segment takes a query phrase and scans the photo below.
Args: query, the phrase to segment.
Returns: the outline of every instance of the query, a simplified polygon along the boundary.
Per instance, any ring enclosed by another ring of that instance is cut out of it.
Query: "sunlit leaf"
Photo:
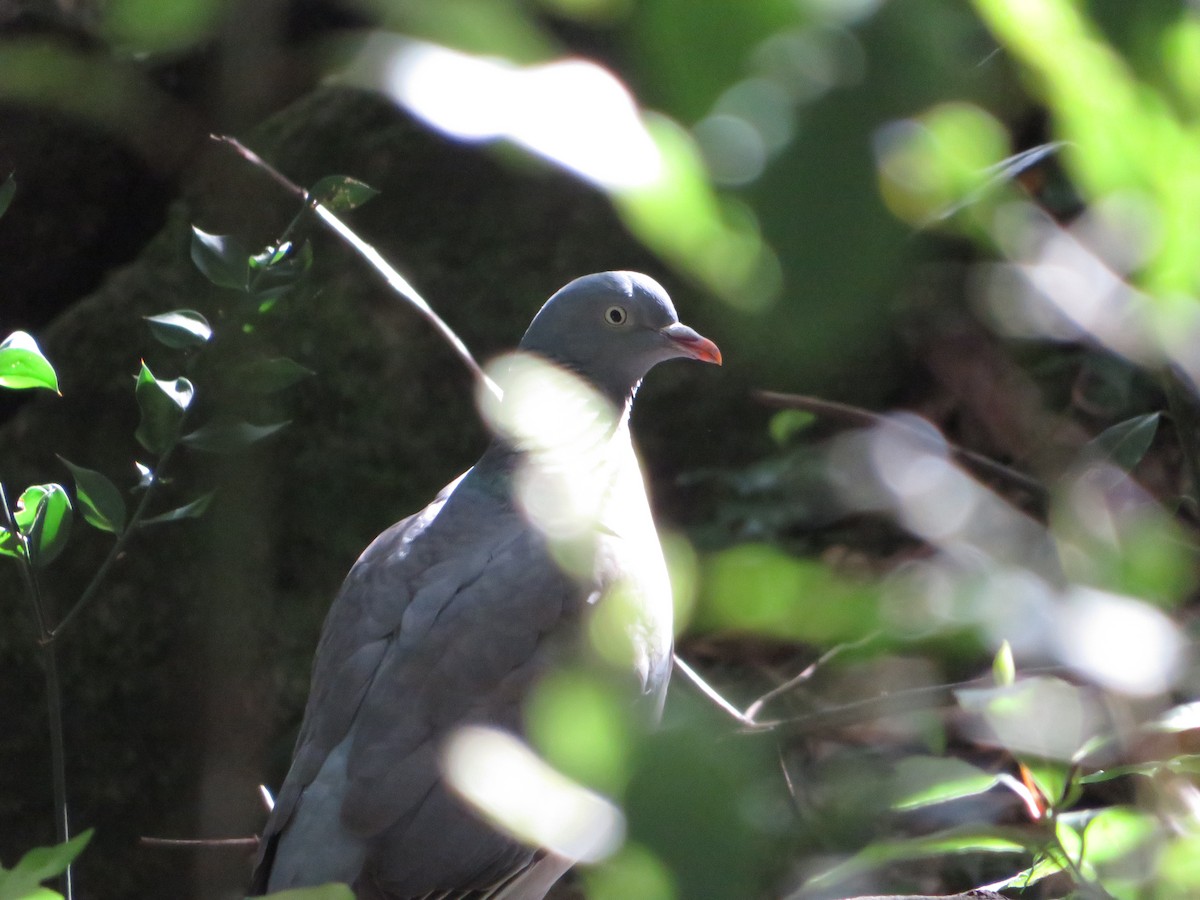
[[[331,175],[321,179],[310,189],[310,195],[336,213],[346,212],[361,206],[379,194],[379,191],[352,177],[340,175]]]
[[[32,898],[55,897],[60,895],[37,887],[45,880],[56,877],[66,870],[88,843],[92,835],[92,829],[88,829],[64,843],[49,847],[38,847],[27,852],[11,870],[6,871],[0,868],[0,900],[28,900]]]
[[[211,339],[213,330],[203,315],[192,310],[182,309],[153,316],[145,317],[153,336],[166,346],[178,349],[194,348],[201,346]]]
[[[222,421],[210,423],[181,438],[181,442],[192,449],[214,453],[222,453],[240,450],[265,438],[285,427],[290,422],[286,421],[264,425],[255,425],[244,422],[232,422]]]
[[[63,457],[58,458],[68,467],[74,479],[80,512],[86,521],[98,529],[118,534],[124,530],[126,518],[126,507],[122,495],[107,477],[97,471],[76,465]]]
[[[64,488],[55,483],[30,486],[18,498],[13,514],[18,531],[27,538],[33,563],[39,566],[47,564],[57,557],[65,546],[69,535],[71,520],[71,504]],[[20,542],[6,529],[0,529],[0,554],[10,556],[23,556],[23,550]]]
[[[900,810],[911,810],[984,793],[996,785],[998,778],[996,774],[986,772],[961,760],[947,757],[914,756],[903,759],[896,767],[893,777],[895,795],[892,801],[892,807]]]
[[[6,212],[15,194],[16,188],[15,174],[10,173],[2,184],[0,184],[0,217]]]
[[[230,236],[209,234],[194,226],[191,246],[191,258],[199,270],[215,285],[242,291],[248,291],[250,272],[249,253],[237,239]]]
[[[153,469],[138,461],[134,462],[139,478],[138,483],[135,485],[134,490],[144,490],[149,488],[154,482],[155,475]]]
[[[242,390],[255,393],[268,394],[282,390],[309,376],[314,375],[313,371],[286,357],[257,359],[237,367],[231,377],[234,383]]]
[[[1111,459],[1115,464],[1128,471],[1133,469],[1141,460],[1149,449],[1155,437],[1161,418],[1161,412],[1155,412],[1134,417],[1109,427],[1086,445],[1085,452]]]
[[[135,391],[142,418],[134,435],[141,445],[153,453],[160,454],[174,444],[178,437],[184,415],[194,395],[194,389],[190,381],[183,377],[170,381],[159,381],[143,361]]]
[[[143,527],[169,523],[202,516],[207,509],[214,495],[212,491],[189,503],[159,515],[141,520],[139,525]]]
[[[59,386],[55,370],[42,353],[33,337],[21,330],[9,335],[0,345],[0,386],[15,389],[44,388],[59,393]]]

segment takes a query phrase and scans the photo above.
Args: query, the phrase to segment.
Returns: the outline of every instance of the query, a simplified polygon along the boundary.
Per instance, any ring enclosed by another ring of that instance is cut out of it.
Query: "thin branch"
[[[848,650],[859,649],[870,644],[880,636],[879,632],[874,632],[854,642],[838,645],[825,652],[797,675],[765,693],[748,706],[744,714],[750,721],[756,721],[758,714],[768,702],[792,690],[811,679],[821,667]]]
[[[725,713],[729,715],[745,728],[755,728],[759,727],[754,721],[748,718],[711,686],[697,673],[677,654],[673,654],[674,666],[688,678],[699,692]]]
[[[47,619],[28,538],[19,529],[2,484],[0,484],[0,509],[3,513],[5,526],[22,552],[18,554],[17,561],[34,614],[39,632],[39,644],[44,670],[48,726],[51,753],[52,791],[57,843],[64,843],[70,839],[70,826],[65,767],[65,741],[62,708],[62,692],[57,663],[56,648],[48,642]],[[61,875],[60,882],[65,900],[73,900],[73,868],[69,863]]]
[[[161,482],[162,474],[174,450],[173,444],[165,450],[158,459],[154,473],[131,517],[93,577],[73,606],[54,628],[43,636],[40,642],[44,645],[52,644],[68,628],[91,603],[98,594],[98,589],[112,566],[119,557],[144,516],[155,487]]]
[[[260,840],[257,836],[238,838],[210,839],[176,839],[141,836],[138,842],[140,846],[158,849],[198,848],[213,849],[225,849],[234,848],[254,849],[258,847]]]
[[[956,461],[973,469],[993,476],[1029,492],[1040,500],[1048,499],[1048,490],[1044,485],[1025,474],[983,455],[946,441],[933,439],[929,434],[900,420],[857,407],[809,396],[760,390],[753,392],[754,398],[765,405],[778,408],[797,409],[859,427],[887,427],[901,430],[916,439],[931,450],[939,452],[944,444]]]
[[[212,140],[228,145],[248,162],[267,173],[274,181],[311,208],[322,221],[376,270],[393,290],[404,298],[428,320],[459,357],[478,382],[497,397],[501,396],[500,388],[483,370],[462,340],[408,281],[373,247],[361,239],[327,207],[322,204],[306,190],[292,181],[235,138],[223,135],[211,135]]]

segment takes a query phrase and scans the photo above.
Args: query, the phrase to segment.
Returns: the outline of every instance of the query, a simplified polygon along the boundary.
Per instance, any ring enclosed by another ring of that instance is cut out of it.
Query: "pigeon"
[[[637,613],[629,625],[632,702],[646,705],[650,716],[660,714],[672,665],[672,605],[667,572],[629,432],[629,413],[642,378],[659,362],[681,357],[721,365],[718,346],[680,322],[667,292],[649,276],[631,272],[608,272],[579,277],[554,294],[537,313],[519,345],[517,359],[530,358],[586,385],[587,395],[611,414],[573,428],[568,407],[579,404],[552,393],[536,401],[535,418],[552,423],[548,443],[502,427],[475,465],[440,492],[430,505],[380,533],[353,565],[326,617],[315,658],[309,697],[291,765],[262,836],[250,894],[337,882],[349,883],[358,899],[473,898],[540,900],[573,861],[522,843],[492,827],[444,782],[438,755],[449,735],[464,725],[482,725],[521,735],[521,704],[537,681],[577,651],[587,617],[619,584]],[[597,503],[593,519],[562,553],[553,528],[534,513],[557,484],[571,493],[580,488]],[[548,445],[571,465],[556,468]],[[498,409],[513,404],[507,389]]]

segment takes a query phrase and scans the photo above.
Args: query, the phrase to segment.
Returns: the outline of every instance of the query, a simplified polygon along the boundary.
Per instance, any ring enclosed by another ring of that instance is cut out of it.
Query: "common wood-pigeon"
[[[474,467],[444,489],[429,506],[379,534],[353,566],[328,614],[314,661],[310,693],[293,761],[263,835],[251,893],[339,881],[351,884],[359,898],[498,897],[538,900],[570,863],[505,836],[487,824],[447,787],[439,770],[439,752],[448,735],[463,724],[480,724],[522,733],[521,703],[537,681],[577,643],[585,617],[617,583],[636,608],[631,659],[645,705],[660,711],[671,668],[672,604],[667,573],[628,428],[629,411],[641,379],[659,362],[682,357],[720,364],[718,347],[682,323],[662,286],[637,272],[608,272],[575,279],[545,302],[518,348],[580,377],[611,407],[612,416],[591,448],[567,450],[589,456],[568,478],[586,481],[598,503],[583,566],[563,566],[550,529],[530,515],[530,498],[518,495],[523,469],[538,452],[510,433],[496,436]],[[560,415],[566,429],[566,410],[542,410],[553,424]]]

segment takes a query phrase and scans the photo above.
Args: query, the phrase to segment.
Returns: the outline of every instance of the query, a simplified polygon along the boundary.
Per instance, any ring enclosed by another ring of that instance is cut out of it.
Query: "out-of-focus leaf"
[[[1090,815],[1082,830],[1084,860],[1092,865],[1101,866],[1127,858],[1143,850],[1160,835],[1160,825],[1154,816],[1127,806],[1110,806],[1099,810]],[[1141,868],[1150,868],[1148,859]]]
[[[10,173],[2,184],[0,184],[0,217],[6,212],[15,194],[16,188],[15,174]]]
[[[168,523],[191,518],[197,518],[203,515],[214,496],[212,491],[189,503],[153,517],[141,520],[139,525],[143,527]]]
[[[60,897],[57,893],[39,887],[41,882],[59,875],[68,867],[88,843],[92,835],[91,828],[64,843],[50,847],[38,847],[27,852],[10,871],[0,868],[0,900],[40,900],[44,897]]]
[[[798,433],[809,427],[816,419],[815,414],[802,410],[786,409],[774,414],[769,421],[768,429],[771,436],[777,445],[785,445]]]
[[[191,258],[199,270],[215,285],[242,291],[248,291],[250,272],[249,253],[235,237],[209,234],[194,226],[191,246]]]
[[[354,894],[348,885],[339,883],[329,883],[320,886],[289,889],[272,893],[265,896],[274,900],[354,900]]]
[[[1183,898],[1200,896],[1200,833],[1178,837],[1167,845],[1159,860],[1157,871],[1160,882],[1165,890],[1162,896],[1174,898]]]
[[[569,777],[578,778],[589,786],[614,794],[623,790],[628,773],[631,744],[628,704],[614,691],[615,685],[579,671],[557,673],[540,682],[526,709],[530,740],[549,762]]]
[[[805,884],[806,891],[823,892],[841,883],[890,863],[959,854],[1022,854],[1032,851],[1029,836],[1015,829],[964,827],[935,833],[913,839],[874,842],[850,858],[817,875]]]
[[[922,226],[946,219],[984,199],[989,188],[1002,186],[1003,179],[997,181],[996,173],[1003,170],[1008,140],[1003,126],[987,112],[970,104],[950,103],[937,106],[919,117],[888,125],[877,133],[875,143],[883,198],[894,214],[915,225]]]
[[[33,563],[40,567],[56,558],[65,546],[69,534],[71,521],[71,504],[64,488],[56,483],[29,486],[19,497],[12,515],[19,532],[27,538]],[[14,557],[24,555],[21,545],[14,535],[6,529],[0,529],[0,554]]]
[[[1008,641],[1004,640],[994,656],[992,670],[994,683],[999,687],[1007,687],[1015,683],[1016,670],[1011,646]]]
[[[244,448],[265,438],[285,427],[290,421],[285,421],[266,425],[255,425],[244,422],[213,422],[183,437],[180,442],[196,450],[214,453],[232,452]]]
[[[651,852],[636,842],[629,841],[612,857],[597,865],[587,867],[583,874],[589,900],[628,900],[633,897],[642,900],[676,900],[677,895],[671,875],[664,864]]]
[[[15,389],[44,388],[59,393],[59,387],[56,373],[49,361],[45,358],[33,337],[21,330],[9,335],[0,345],[0,386]]]
[[[75,481],[76,493],[81,513],[86,521],[98,529],[118,534],[124,530],[126,519],[126,507],[122,495],[107,477],[97,471],[76,465],[60,455],[59,458],[70,471]]]
[[[111,0],[104,5],[103,32],[112,44],[130,53],[175,52],[201,43],[219,24],[225,5],[211,0],[173,0],[165,3],[160,0]]]
[[[310,195],[335,213],[340,213],[352,210],[366,203],[379,194],[379,191],[352,177],[340,175],[331,175],[321,179],[310,189]]]
[[[842,578],[818,561],[797,558],[765,544],[743,544],[711,556],[701,579],[701,596],[696,615],[697,628],[730,629],[807,641],[822,646],[858,639],[878,629],[879,621],[878,595],[870,587]]]
[[[178,349],[194,348],[202,345],[211,339],[212,329],[204,316],[194,310],[182,309],[153,316],[145,317],[153,336],[166,346]]]
[[[984,793],[992,788],[998,782],[998,775],[984,771],[961,760],[947,757],[914,756],[904,759],[897,765],[893,778],[895,794],[891,807],[900,810],[911,810]]]
[[[1109,427],[1086,445],[1085,451],[1096,457],[1106,457],[1123,469],[1131,470],[1139,463],[1149,449],[1157,432],[1161,416],[1160,411],[1134,417]]]
[[[232,380],[241,390],[262,394],[270,394],[284,389],[309,376],[314,375],[313,371],[286,357],[257,359],[237,367],[232,376]]]
[[[142,418],[134,435],[141,445],[153,453],[161,454],[177,440],[185,412],[190,404],[194,395],[194,389],[190,381],[183,377],[170,381],[159,381],[143,361],[135,391]]]

